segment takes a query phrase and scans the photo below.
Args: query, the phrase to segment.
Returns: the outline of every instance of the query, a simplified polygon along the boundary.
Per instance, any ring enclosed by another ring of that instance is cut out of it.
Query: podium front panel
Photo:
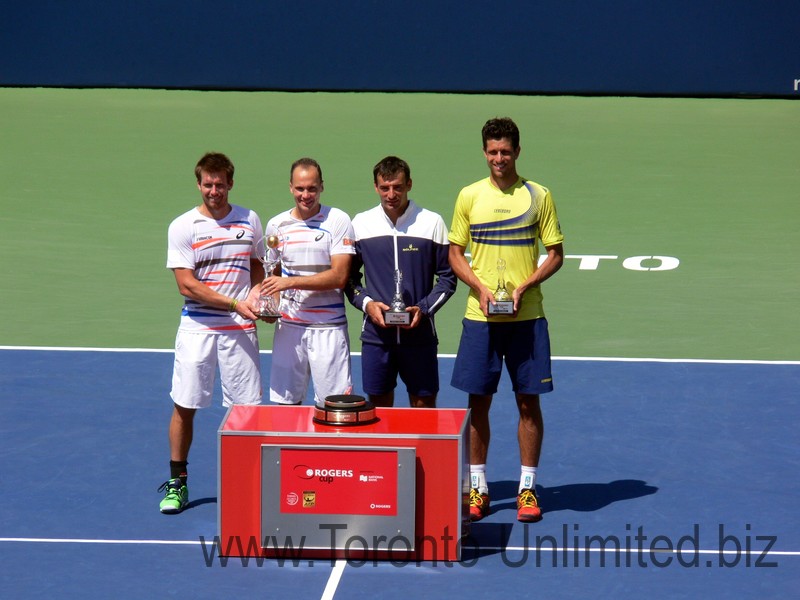
[[[328,550],[413,551],[415,542],[415,449],[361,446],[293,445],[263,444],[262,449],[261,537],[273,546]]]

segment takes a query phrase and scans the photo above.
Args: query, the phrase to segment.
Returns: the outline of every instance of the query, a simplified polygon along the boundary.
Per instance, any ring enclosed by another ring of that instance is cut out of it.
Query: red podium
[[[229,409],[219,429],[218,510],[220,537],[219,553],[231,556],[259,556],[295,559],[340,558],[357,560],[458,561],[461,557],[461,540],[468,532],[469,458],[468,409],[376,408],[377,422],[352,426],[334,426],[314,423],[314,406],[234,406]]]

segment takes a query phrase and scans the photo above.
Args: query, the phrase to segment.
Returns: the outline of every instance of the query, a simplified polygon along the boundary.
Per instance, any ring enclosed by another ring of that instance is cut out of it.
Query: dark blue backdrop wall
[[[573,0],[417,1],[355,0],[349,2],[248,0],[215,1],[17,0],[3,4],[4,25],[0,41],[0,86],[131,87],[285,90],[381,90],[587,94],[800,96],[800,2],[796,0],[615,0],[599,1]]]

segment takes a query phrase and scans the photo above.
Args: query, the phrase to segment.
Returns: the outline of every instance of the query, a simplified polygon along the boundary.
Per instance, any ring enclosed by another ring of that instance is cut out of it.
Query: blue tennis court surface
[[[518,468],[515,410],[508,387],[502,387],[492,407],[493,435],[488,468],[493,511],[465,540],[462,563],[401,563],[360,561],[220,560],[211,542],[217,533],[216,432],[225,410],[219,405],[198,415],[190,465],[191,508],[176,517],[159,514],[157,486],[167,477],[167,427],[171,406],[168,396],[172,355],[168,352],[57,351],[32,349],[0,349],[0,457],[0,579],[5,597],[26,598],[98,596],[119,598],[174,597],[218,598],[228,594],[268,597],[359,599],[532,596],[561,597],[618,595],[663,598],[791,597],[800,586],[800,530],[796,513],[800,451],[796,431],[800,416],[800,364],[660,361],[555,360],[556,391],[543,398],[546,434],[539,479],[544,521],[530,526],[516,523],[514,506]],[[464,396],[448,386],[452,360],[443,357],[441,407],[464,406]],[[360,380],[359,357],[353,357],[356,381]],[[263,354],[265,371],[271,355]]]

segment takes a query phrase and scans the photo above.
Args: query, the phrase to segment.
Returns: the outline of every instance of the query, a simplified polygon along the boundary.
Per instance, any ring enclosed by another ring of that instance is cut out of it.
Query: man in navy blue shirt
[[[448,262],[449,245],[447,228],[441,216],[419,206],[407,196],[413,185],[408,164],[400,158],[390,156],[381,160],[373,169],[374,187],[380,198],[380,205],[356,215],[352,221],[356,240],[356,251],[346,292],[351,303],[365,314],[362,332],[362,388],[376,406],[393,406],[398,374],[406,385],[411,406],[434,408],[439,387],[437,351],[438,341],[433,316],[454,293],[457,280]],[[400,273],[401,297],[411,321],[406,325],[387,324],[385,314],[390,308],[396,292],[396,275]]]

